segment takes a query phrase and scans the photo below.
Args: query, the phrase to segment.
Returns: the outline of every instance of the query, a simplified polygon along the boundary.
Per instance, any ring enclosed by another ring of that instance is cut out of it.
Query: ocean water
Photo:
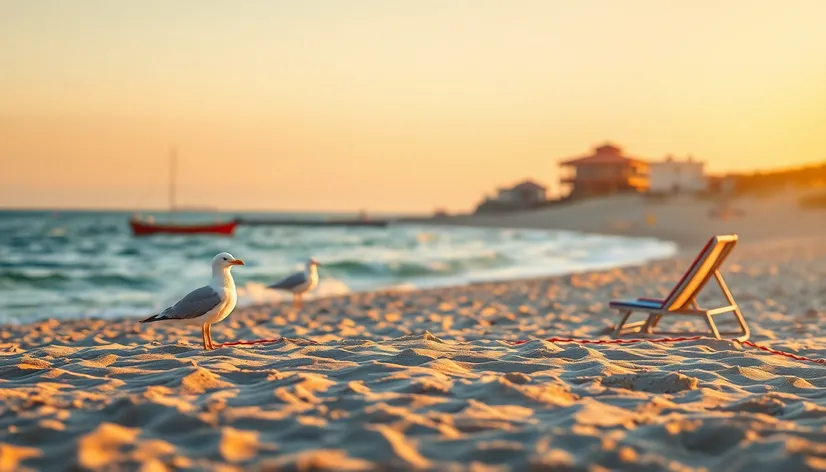
[[[238,226],[234,237],[160,235],[137,238],[132,236],[127,223],[131,213],[105,212],[72,212],[0,211],[0,323],[22,323],[48,318],[143,316],[169,305],[190,290],[209,282],[211,257],[224,250],[246,261],[247,266],[232,268],[239,294],[239,306],[265,302],[290,301],[289,295],[265,289],[266,285],[303,266],[304,260],[312,255],[325,265],[319,269],[321,281],[314,297],[377,289],[409,290],[474,282],[560,274],[634,264],[676,254],[676,244],[653,239],[579,234],[571,232],[455,227],[403,224],[380,228]],[[211,221],[237,215],[216,214],[182,215],[183,219]],[[289,215],[313,219],[331,215]]]

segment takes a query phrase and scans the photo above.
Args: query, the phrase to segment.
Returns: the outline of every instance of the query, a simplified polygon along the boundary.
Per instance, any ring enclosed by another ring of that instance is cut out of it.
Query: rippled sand
[[[389,470],[414,468],[444,470],[797,470],[826,468],[826,367],[773,355],[728,341],[707,340],[672,344],[596,345],[556,344],[535,339],[559,336],[602,338],[617,320],[606,304],[612,297],[665,295],[691,258],[685,257],[639,267],[551,278],[405,293],[364,294],[311,301],[300,314],[288,306],[245,308],[212,329],[215,342],[284,337],[315,340],[318,344],[293,341],[202,351],[199,330],[136,324],[135,320],[45,322],[0,328],[0,470],[63,470],[68,469],[143,470]],[[826,245],[823,239],[798,239],[739,246],[724,272],[758,343],[812,357],[826,356]],[[721,299],[712,289],[701,305]],[[534,339],[517,347],[506,340]],[[701,327],[683,320],[677,327]]]

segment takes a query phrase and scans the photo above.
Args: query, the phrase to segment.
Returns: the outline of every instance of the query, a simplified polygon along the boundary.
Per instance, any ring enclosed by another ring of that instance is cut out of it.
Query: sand
[[[537,338],[564,336],[586,339],[606,338],[617,317],[606,306],[611,297],[663,296],[680,275],[692,256],[682,256],[637,267],[555,277],[412,292],[360,294],[307,301],[301,312],[284,305],[241,309],[212,329],[215,342],[287,336],[297,341],[201,350],[199,329],[136,324],[138,319],[54,321],[0,328],[0,470],[571,470],[575,471],[634,470],[813,470],[826,468],[826,366],[773,355],[726,340],[707,339],[669,344],[587,345],[545,342]],[[762,238],[757,242],[743,241],[723,270],[752,330],[753,342],[810,357],[826,357],[826,237],[799,235],[793,238]],[[710,289],[700,305],[710,305],[722,297]],[[675,328],[702,328],[684,320]],[[529,339],[519,346],[505,341]]]

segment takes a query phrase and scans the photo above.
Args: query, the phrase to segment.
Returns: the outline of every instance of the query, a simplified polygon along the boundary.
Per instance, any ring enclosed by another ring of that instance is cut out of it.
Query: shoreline
[[[347,300],[362,295],[381,295],[426,293],[496,284],[517,284],[523,282],[547,281],[577,275],[584,275],[609,271],[638,268],[648,264],[671,261],[691,260],[708,239],[690,241],[688,237],[677,238],[673,242],[662,238],[663,234],[655,231],[631,234],[617,231],[600,233],[582,233],[593,236],[617,236],[633,238],[649,238],[676,244],[676,252],[669,256],[661,257],[603,268],[590,268],[556,274],[527,276],[516,276],[512,278],[483,280],[465,283],[448,284],[423,287],[397,288],[392,287],[351,291],[317,296],[313,294],[305,299],[305,303],[328,300],[334,301]],[[145,313],[141,314],[109,317],[105,316],[97,316],[66,318],[45,317],[19,323],[0,323],[0,329],[7,327],[19,327],[53,321],[60,323],[75,321],[84,321],[129,322],[145,317]],[[235,309],[232,315],[247,310],[276,309],[283,304],[289,304],[291,299],[286,295],[279,293],[279,301],[254,302]],[[777,242],[788,242],[796,238],[805,243],[818,236],[808,235],[801,235],[792,237],[767,237],[759,238],[755,241],[739,241],[738,247]],[[481,221],[474,217],[466,223],[453,221],[452,216],[450,222],[433,219],[424,225],[451,226],[484,228],[487,226],[474,226]],[[498,229],[567,231],[576,233],[581,231],[564,228],[493,226]]]
[[[446,226],[413,225],[404,229],[404,233],[422,236],[426,240],[443,237],[472,241],[470,248],[459,246],[460,253],[449,252],[452,245],[438,242],[413,248],[416,252],[387,261],[369,258],[362,260],[341,252],[332,252],[330,273],[321,273],[321,284],[307,299],[368,292],[404,291],[409,292],[445,287],[455,287],[471,283],[502,282],[637,265],[646,261],[674,255],[678,248],[673,243],[647,238],[591,234],[554,230],[525,230],[493,232],[482,228],[466,228]],[[42,295],[58,304],[33,303],[38,299],[37,292],[27,296],[25,301],[32,302],[29,308],[16,313],[13,302],[9,310],[0,309],[0,324],[18,325],[37,322],[46,319],[98,319],[117,320],[148,316],[185,294],[190,285],[170,280],[170,284],[156,278],[154,288],[142,288],[140,303],[115,304],[103,299],[97,304],[86,305],[59,304],[59,298],[73,296],[64,287],[67,282],[56,285],[58,291],[49,294],[44,286],[38,289]],[[261,267],[257,267],[258,273],[247,279],[242,271],[236,274],[240,308],[282,303],[289,299],[289,294],[264,289],[267,278],[261,276]],[[267,265],[265,253],[262,260],[244,257],[259,266]],[[108,297],[118,301],[116,285]],[[428,257],[420,260],[414,256],[421,252]],[[132,287],[120,285],[120,290],[127,292]]]
[[[511,278],[498,278],[461,283],[452,283],[422,287],[411,286],[407,287],[391,286],[391,287],[349,291],[345,293],[334,293],[316,296],[314,293],[304,297],[304,304],[327,300],[338,301],[362,295],[378,295],[407,294],[414,295],[418,293],[460,289],[464,287],[476,287],[484,285],[515,284],[522,282],[534,282],[607,271],[620,270],[639,267],[647,264],[685,258],[691,255],[689,251],[678,246],[677,252],[670,256],[661,257],[639,262],[623,263],[609,267],[597,268],[590,268],[555,274],[527,276],[515,276]],[[94,321],[121,322],[141,319],[148,316],[148,312],[140,315],[71,317],[47,317],[33,319],[24,323],[0,323],[0,329],[6,326],[18,327],[37,324],[53,320],[60,323],[85,320]],[[236,308],[231,315],[245,310],[270,309],[275,309],[284,304],[289,305],[292,299],[289,295],[279,294],[282,300],[275,302],[270,301],[256,302]]]

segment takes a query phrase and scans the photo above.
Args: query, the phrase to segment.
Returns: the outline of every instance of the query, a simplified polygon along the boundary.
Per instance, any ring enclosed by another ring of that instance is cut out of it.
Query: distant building
[[[561,162],[562,184],[570,187],[570,197],[575,198],[606,195],[621,192],[640,192],[648,189],[648,163],[643,160],[622,155],[622,149],[610,144],[606,144],[594,149],[594,154]]]
[[[704,163],[696,160],[689,156],[686,160],[675,160],[672,156],[668,156],[665,160],[649,163],[649,193],[696,193],[706,191],[708,187],[708,181],[704,172]]]
[[[547,200],[547,188],[530,180],[526,180],[512,187],[499,189],[495,199],[500,202],[531,203],[541,202]]]
[[[522,210],[536,207],[547,202],[547,188],[537,183],[530,180],[526,180],[511,187],[503,188],[498,189],[496,195],[484,199],[477,207],[475,213],[493,213]]]

